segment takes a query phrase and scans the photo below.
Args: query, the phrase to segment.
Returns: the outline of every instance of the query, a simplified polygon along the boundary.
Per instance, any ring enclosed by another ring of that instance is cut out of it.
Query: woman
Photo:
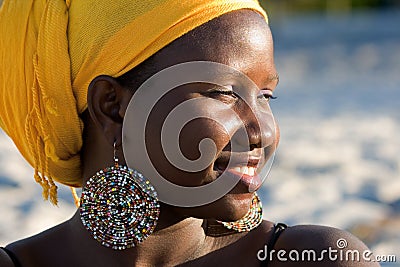
[[[57,202],[55,181],[74,187],[84,186],[79,209],[71,219],[40,234],[11,244],[0,251],[0,266],[217,266],[223,264],[229,266],[303,266],[376,266],[361,258],[360,262],[323,257],[315,260],[284,260],[266,252],[313,249],[318,253],[330,247],[337,248],[337,239],[344,238],[348,242],[346,249],[362,252],[367,249],[358,239],[341,230],[319,226],[286,226],[262,220],[260,203],[254,192],[262,184],[256,174],[267,167],[280,137],[270,112],[268,102],[278,82],[278,76],[274,65],[272,38],[264,12],[255,1],[112,1],[114,2],[45,0],[39,1],[4,1],[0,15],[2,39],[1,43],[2,57],[1,72],[2,91],[1,126],[11,137],[23,155],[35,169],[35,179],[44,189],[44,197]],[[148,115],[143,135],[147,154],[137,152],[129,134],[143,117],[140,107],[147,108],[148,93],[160,81],[146,82],[153,75],[187,62],[210,62],[211,74],[217,74],[208,84],[205,80],[194,80],[192,84],[183,84],[165,92]],[[194,103],[184,108],[192,117],[179,131],[179,148],[184,157],[193,161],[207,154],[205,168],[184,169],[172,163],[165,152],[162,138],[163,124],[173,110],[185,103]],[[153,165],[157,175],[175,185],[196,188],[218,181],[235,181],[234,186],[215,199],[186,203],[180,202],[158,185],[159,180],[147,175],[152,172],[148,165]],[[201,148],[204,139],[213,141],[214,154]],[[233,78],[224,80],[219,72],[221,68]],[[241,86],[246,77],[257,86]]]

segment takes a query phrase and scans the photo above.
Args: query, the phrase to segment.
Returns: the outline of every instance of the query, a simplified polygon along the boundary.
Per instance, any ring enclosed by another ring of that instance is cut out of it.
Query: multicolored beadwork
[[[217,221],[220,223],[226,228],[234,230],[238,232],[245,232],[250,231],[260,225],[263,219],[262,206],[262,204],[257,194],[255,193],[254,193],[252,201],[249,210],[244,217],[239,220],[232,222],[227,222]]]
[[[154,230],[160,211],[160,206],[157,200],[157,194],[154,188],[146,178],[142,174],[135,170],[130,169],[126,166],[120,166],[115,156],[115,165],[107,168],[98,172],[88,180],[82,192],[80,203],[80,213],[82,223],[95,239],[105,246],[117,250],[121,250],[132,247],[146,239]]]

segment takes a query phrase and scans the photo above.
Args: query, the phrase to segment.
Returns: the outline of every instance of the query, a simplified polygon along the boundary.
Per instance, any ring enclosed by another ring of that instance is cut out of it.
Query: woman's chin
[[[202,219],[213,219],[221,221],[228,222],[236,221],[244,217],[249,210],[253,196],[253,193],[229,193],[217,201],[203,206],[197,207],[186,208],[178,207],[172,207],[175,213],[175,214],[179,214],[185,217],[192,217]]]
[[[224,197],[223,204],[224,208],[221,208],[222,212],[220,212],[218,218],[215,218],[218,220],[228,222],[235,221],[239,220],[244,217],[249,210],[252,199],[252,194],[229,194]]]

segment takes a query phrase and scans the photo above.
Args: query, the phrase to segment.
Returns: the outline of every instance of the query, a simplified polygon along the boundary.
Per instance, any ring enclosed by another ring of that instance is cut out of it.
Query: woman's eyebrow
[[[276,84],[277,86],[279,83],[279,79],[280,81],[279,74],[277,73],[273,74],[272,74],[268,76],[265,82],[266,84],[270,84],[269,83],[276,80],[277,81]]]
[[[277,80],[277,85],[279,82],[279,80],[280,78],[278,73],[274,73],[276,74],[269,75],[267,81],[268,79],[268,82],[272,81]]]

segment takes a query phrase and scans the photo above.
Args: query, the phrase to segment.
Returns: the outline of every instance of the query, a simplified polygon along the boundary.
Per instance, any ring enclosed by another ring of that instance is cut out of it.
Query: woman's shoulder
[[[314,225],[297,225],[289,227],[283,231],[273,248],[269,248],[268,251],[272,260],[271,266],[292,266],[301,263],[307,263],[307,266],[337,266],[379,266],[379,264],[373,262],[372,253],[362,241],[347,231],[328,226]]]
[[[5,267],[16,267],[11,257],[8,253],[7,251],[2,248],[0,248],[0,266]],[[1,0],[0,1],[1,3]]]
[[[323,249],[327,246],[335,246],[335,247],[344,245],[343,249],[344,248],[350,247],[367,249],[367,247],[356,237],[347,231],[332,227],[319,225],[296,225],[292,226],[289,226],[282,234],[277,244],[278,247],[285,245],[286,248],[319,248]]]
[[[61,224],[30,237],[25,238],[6,245],[6,250],[13,255],[16,261],[18,261],[21,266],[47,266],[46,262],[49,261],[49,263],[55,258],[60,256],[59,254],[63,252],[68,245],[68,238],[66,234],[66,223]],[[10,257],[9,256],[0,254],[0,262],[2,264],[1,258]],[[7,266],[16,266],[15,265],[4,265]],[[54,265],[53,261],[52,265]]]

